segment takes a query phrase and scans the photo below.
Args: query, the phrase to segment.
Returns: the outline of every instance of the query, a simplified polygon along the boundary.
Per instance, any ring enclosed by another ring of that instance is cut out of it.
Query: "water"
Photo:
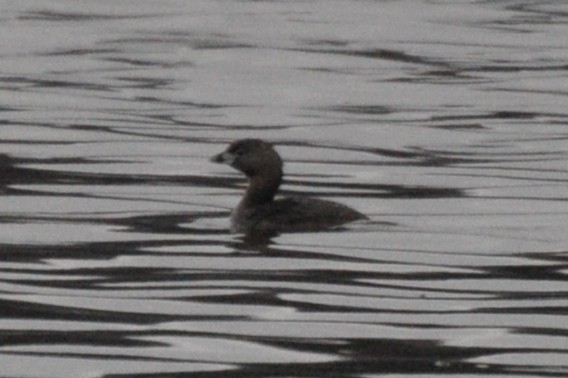
[[[0,377],[439,377],[568,377],[567,189],[567,112],[568,6],[562,1],[268,1],[4,1],[0,3],[0,223]],[[238,201],[244,180],[227,167],[210,164],[208,158],[234,139],[252,136],[272,140],[287,162],[284,192],[308,194],[340,201],[367,214],[372,221],[325,233],[285,234],[263,241],[229,234],[227,216]]]

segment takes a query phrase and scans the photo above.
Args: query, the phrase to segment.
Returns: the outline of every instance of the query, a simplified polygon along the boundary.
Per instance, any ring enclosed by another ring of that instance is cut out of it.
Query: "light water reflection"
[[[1,3],[0,153],[0,377],[235,377],[518,376],[560,377],[568,374],[566,251],[568,217],[566,127],[566,6],[563,1],[373,2],[360,1],[292,2],[205,1],[38,2],[32,1]],[[242,177],[208,162],[208,158],[232,140],[251,136],[273,140],[286,161],[285,193],[309,194],[340,201],[368,215],[372,221],[328,232],[287,234],[264,238],[229,234],[227,217],[244,185]]]

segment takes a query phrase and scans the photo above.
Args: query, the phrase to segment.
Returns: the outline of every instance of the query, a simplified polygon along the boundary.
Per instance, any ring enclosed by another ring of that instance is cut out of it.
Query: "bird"
[[[228,146],[224,151],[210,158],[213,163],[223,163],[243,173],[247,178],[248,184],[242,199],[231,213],[231,231],[235,233],[259,233],[310,232],[327,230],[351,222],[368,219],[365,215],[343,204],[311,197],[299,196],[276,198],[283,176],[283,163],[282,159],[271,143],[260,139],[248,138],[235,141]]]

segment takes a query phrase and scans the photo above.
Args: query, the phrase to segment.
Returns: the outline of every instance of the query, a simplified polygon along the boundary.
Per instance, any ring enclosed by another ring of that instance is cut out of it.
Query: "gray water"
[[[238,0],[0,1],[0,377],[152,377],[568,377],[568,193],[568,4],[563,1],[236,1]],[[285,234],[262,240],[229,234],[227,216],[238,201],[245,183],[239,173],[207,161],[231,141],[245,136],[271,140],[286,161],[284,193],[307,194],[342,202],[368,215],[372,220],[328,232]]]

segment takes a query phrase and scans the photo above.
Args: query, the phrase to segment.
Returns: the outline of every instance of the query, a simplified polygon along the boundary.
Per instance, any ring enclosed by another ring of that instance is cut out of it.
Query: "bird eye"
[[[238,158],[239,157],[244,155],[244,151],[241,149],[240,149],[236,151],[235,154]]]

